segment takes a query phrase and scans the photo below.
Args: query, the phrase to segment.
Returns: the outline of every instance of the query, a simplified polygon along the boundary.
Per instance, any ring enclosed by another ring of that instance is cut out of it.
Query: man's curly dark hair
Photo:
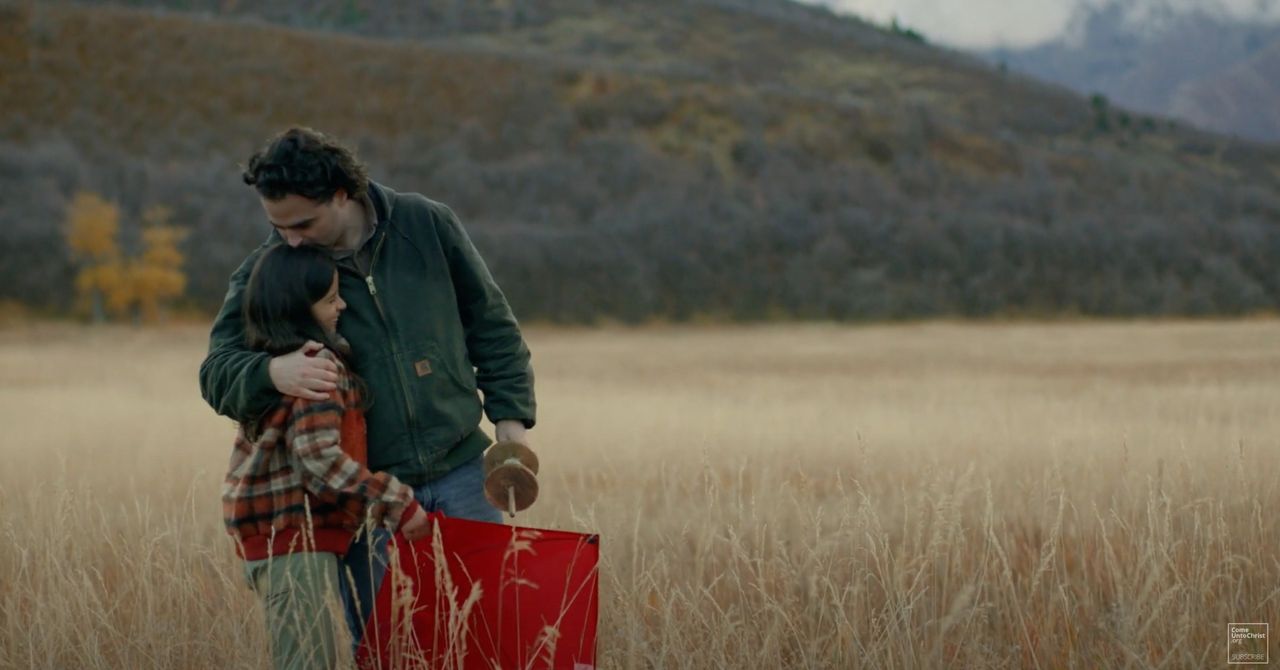
[[[295,127],[284,131],[272,139],[250,158],[242,176],[245,183],[254,187],[263,198],[274,201],[293,194],[322,203],[330,201],[338,189],[343,189],[351,199],[362,197],[367,192],[368,182],[367,168],[357,160],[351,151],[334,140],[317,131],[303,127]]]

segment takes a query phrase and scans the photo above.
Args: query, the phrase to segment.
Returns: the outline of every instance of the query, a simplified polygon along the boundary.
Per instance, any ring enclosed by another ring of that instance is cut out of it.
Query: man
[[[338,264],[340,293],[347,305],[338,329],[354,350],[354,370],[366,383],[373,402],[367,410],[369,470],[387,472],[413,487],[422,507],[456,517],[498,522],[502,514],[487,502],[483,493],[482,453],[492,441],[479,427],[482,411],[494,423],[497,440],[525,442],[536,417],[530,354],[507,302],[454,213],[444,205],[413,193],[399,193],[369,180],[365,168],[348,149],[314,130],[294,127],[278,135],[250,159],[242,179],[255,188],[273,230],[266,243],[253,252],[232,275],[229,291],[211,331],[209,352],[199,371],[203,397],[219,413],[240,421],[256,419],[275,407],[282,394],[321,400],[335,389],[336,369],[329,360],[311,355],[321,346],[313,342],[289,354],[273,358],[245,347],[240,296],[257,257],[272,244],[311,245],[328,250]],[[350,622],[357,637],[385,568],[385,535],[378,532],[360,537],[347,553],[361,560],[347,561],[357,593],[346,593],[349,579],[341,579]]]

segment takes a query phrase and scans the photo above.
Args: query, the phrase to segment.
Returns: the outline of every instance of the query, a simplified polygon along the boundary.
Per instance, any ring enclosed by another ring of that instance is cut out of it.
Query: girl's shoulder
[[[307,354],[312,357],[327,359],[333,361],[341,367],[345,367],[341,356],[331,348],[326,346],[318,350]]]

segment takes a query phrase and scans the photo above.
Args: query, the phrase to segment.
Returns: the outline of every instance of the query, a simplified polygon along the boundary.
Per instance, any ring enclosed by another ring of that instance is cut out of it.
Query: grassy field
[[[600,650],[603,668],[982,668],[1226,667],[1228,622],[1280,622],[1280,321],[1231,323],[1010,325],[800,326],[528,332],[538,375],[540,421],[531,435],[542,460],[542,498],[520,523],[602,533]],[[37,326],[0,330],[0,668],[265,668],[265,637],[259,613],[221,528],[218,489],[234,429],[200,400],[195,375],[205,344],[203,328],[152,331]]]

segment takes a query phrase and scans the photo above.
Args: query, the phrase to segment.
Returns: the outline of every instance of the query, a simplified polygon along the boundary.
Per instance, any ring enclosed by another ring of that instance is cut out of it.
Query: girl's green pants
[[[263,603],[274,670],[327,670],[338,666],[339,634],[345,633],[346,626],[342,613],[338,588],[339,558],[333,553],[306,552],[281,555],[262,560],[245,562],[246,578]]]

